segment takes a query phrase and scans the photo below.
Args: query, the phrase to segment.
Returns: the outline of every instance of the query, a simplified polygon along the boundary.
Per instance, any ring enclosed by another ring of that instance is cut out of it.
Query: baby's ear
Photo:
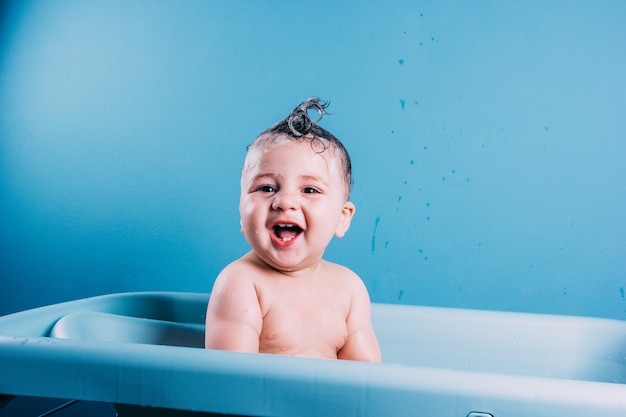
[[[346,201],[342,209],[340,221],[338,225],[336,230],[335,235],[339,238],[343,237],[349,228],[356,209],[354,204],[350,201]]]

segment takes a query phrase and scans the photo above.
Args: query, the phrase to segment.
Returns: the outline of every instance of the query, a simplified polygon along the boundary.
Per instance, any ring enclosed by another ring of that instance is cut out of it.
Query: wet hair
[[[317,97],[310,97],[297,106],[286,118],[262,132],[248,148],[251,148],[276,142],[280,138],[287,138],[297,142],[304,140],[310,140],[311,148],[317,153],[322,153],[329,148],[333,148],[337,153],[343,169],[347,195],[349,197],[353,182],[352,173],[352,166],[350,156],[341,141],[328,131],[316,124],[322,119],[323,115],[327,115],[326,109],[330,103],[329,101],[322,101]],[[309,115],[309,110],[314,110],[320,115],[316,120],[312,120]]]

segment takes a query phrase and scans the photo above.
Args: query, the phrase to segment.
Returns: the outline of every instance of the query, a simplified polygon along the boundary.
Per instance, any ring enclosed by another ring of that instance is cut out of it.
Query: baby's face
[[[292,272],[314,267],[319,263],[326,247],[334,235],[341,237],[348,230],[355,206],[347,200],[343,171],[334,151],[331,147],[320,153],[314,151],[309,140],[294,141],[285,139],[274,143],[250,149],[242,171],[240,209],[242,231],[254,251],[265,263],[278,270]]]

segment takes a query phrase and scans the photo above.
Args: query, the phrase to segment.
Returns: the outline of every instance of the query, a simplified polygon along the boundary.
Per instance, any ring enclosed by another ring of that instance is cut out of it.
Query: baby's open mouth
[[[302,232],[302,228],[296,225],[292,224],[277,224],[273,226],[273,230],[276,237],[285,242],[290,241],[298,236]]]

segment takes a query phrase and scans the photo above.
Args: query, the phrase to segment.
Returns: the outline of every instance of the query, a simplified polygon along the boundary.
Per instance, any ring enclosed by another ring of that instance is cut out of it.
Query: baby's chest
[[[300,343],[307,340],[322,342],[326,344],[343,345],[347,336],[346,315],[342,309],[329,303],[309,303],[302,301],[300,303],[294,302],[278,303],[270,308],[263,319],[263,326],[262,337],[268,341],[281,339],[294,341],[294,343]]]

